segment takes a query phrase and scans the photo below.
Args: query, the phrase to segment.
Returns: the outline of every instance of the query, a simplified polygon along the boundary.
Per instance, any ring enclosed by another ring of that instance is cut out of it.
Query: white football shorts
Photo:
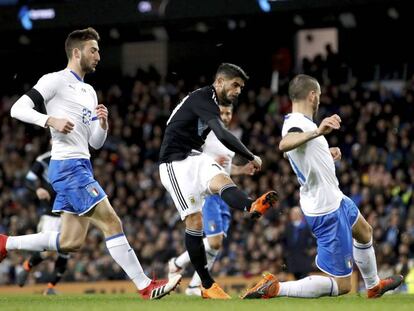
[[[220,174],[228,175],[222,167],[211,157],[203,153],[195,151],[185,159],[180,161],[175,161],[168,163],[162,163],[159,168],[161,182],[171,196],[180,215],[183,220],[189,215],[202,211],[205,195],[211,194],[209,188],[209,184],[212,178]]]

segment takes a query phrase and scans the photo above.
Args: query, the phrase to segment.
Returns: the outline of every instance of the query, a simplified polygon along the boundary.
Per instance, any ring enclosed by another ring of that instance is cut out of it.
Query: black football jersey
[[[217,96],[213,86],[206,86],[195,91],[186,96],[177,106],[173,111],[168,121],[160,151],[160,163],[183,160],[194,150],[202,151],[201,147],[204,144],[207,134],[211,131],[206,122],[214,118],[220,119],[220,111]]]
[[[54,216],[58,216],[52,213],[53,204],[56,196],[56,194],[51,185],[48,178],[48,170],[49,164],[51,157],[51,152],[49,151],[44,153],[37,157],[35,162],[33,163],[29,172],[27,173],[25,183],[27,187],[31,190],[35,192],[38,187],[42,187],[48,191],[51,197],[51,201],[44,200],[40,200],[39,203],[42,210],[43,214]]]

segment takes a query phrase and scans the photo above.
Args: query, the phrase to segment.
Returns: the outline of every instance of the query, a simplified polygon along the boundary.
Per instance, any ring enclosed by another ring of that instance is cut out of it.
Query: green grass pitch
[[[414,310],[414,295],[387,295],[379,299],[371,300],[355,295],[350,295],[334,298],[305,299],[283,298],[264,300],[241,300],[234,296],[232,300],[225,301],[209,300],[204,300],[194,297],[187,297],[182,294],[174,294],[155,301],[144,301],[136,295],[126,294],[117,295],[107,294],[43,296],[39,295],[4,295],[0,295],[0,311],[6,311],[10,310],[17,311],[57,311],[61,310],[68,311],[142,311],[167,311],[171,310],[186,311],[204,310],[209,311],[221,310],[230,311],[261,311],[270,310],[274,311],[289,310],[299,311],[304,310],[308,311],[333,310],[360,311],[371,310],[376,311],[385,310],[389,311],[406,310]]]

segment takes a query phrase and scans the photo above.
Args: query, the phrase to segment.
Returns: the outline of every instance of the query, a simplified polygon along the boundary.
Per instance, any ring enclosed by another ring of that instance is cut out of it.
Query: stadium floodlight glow
[[[31,21],[29,13],[29,10],[27,6],[23,6],[19,11],[18,16],[23,28],[26,30],[31,30],[33,27],[32,21]]]
[[[33,22],[31,21],[38,20],[43,20],[54,19],[56,15],[55,10],[52,8],[40,9],[31,9],[30,10],[28,6],[22,6],[19,11],[18,13],[18,17],[21,23],[23,28],[26,30],[31,30],[33,27]]]
[[[263,12],[270,12],[271,8],[270,4],[268,0],[257,0],[257,2],[260,8]]]
[[[150,1],[140,1],[138,4],[137,8],[140,13],[147,13],[152,11],[152,5]]]
[[[31,20],[41,20],[54,19],[56,15],[55,12],[56,11],[52,8],[48,8],[46,9],[35,9],[29,10],[29,15]]]

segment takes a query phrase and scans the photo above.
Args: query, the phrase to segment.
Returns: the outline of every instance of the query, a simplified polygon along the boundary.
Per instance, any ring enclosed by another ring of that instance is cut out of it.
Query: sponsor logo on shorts
[[[90,196],[94,197],[97,197],[99,194],[99,192],[97,188],[93,185],[88,185],[86,188],[86,189],[90,195]]]

